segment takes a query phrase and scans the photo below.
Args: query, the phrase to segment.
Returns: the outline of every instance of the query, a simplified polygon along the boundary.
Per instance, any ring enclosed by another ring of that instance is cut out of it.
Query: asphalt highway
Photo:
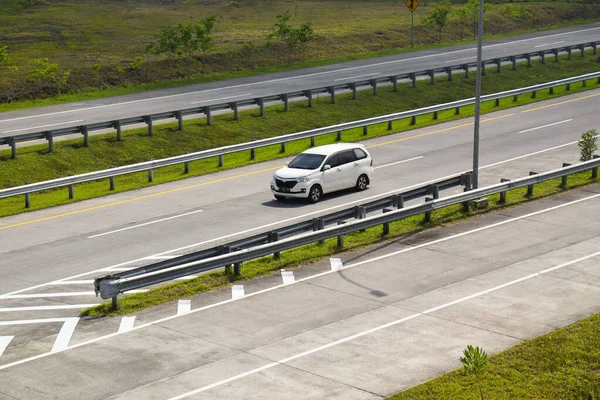
[[[0,114],[0,138],[25,133],[113,120],[218,103],[234,101],[333,85],[342,83],[440,67],[476,61],[476,47],[474,43],[455,46],[319,67],[252,77],[135,94],[124,96],[9,112]],[[597,23],[581,26],[534,33],[507,38],[485,41],[483,52],[484,59],[512,55],[597,40],[600,36],[600,27]]]

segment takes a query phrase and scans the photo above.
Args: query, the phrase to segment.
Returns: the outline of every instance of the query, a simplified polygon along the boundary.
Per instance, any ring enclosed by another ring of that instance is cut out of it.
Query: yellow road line
[[[425,136],[443,132],[452,130],[473,125],[475,123],[471,122],[472,123],[468,123],[442,129],[424,133],[407,137],[385,142],[368,146],[365,147],[369,148],[376,147],[384,145],[398,142]],[[500,116],[491,118],[480,121],[482,122],[487,122],[508,117],[515,115],[513,114],[508,114]]]
[[[87,208],[51,216],[18,223],[1,227],[0,230],[12,228],[30,224],[54,219],[66,216],[73,215],[85,212],[104,208],[125,203],[136,201],[152,197],[184,190],[206,185],[220,182],[243,177],[274,170],[281,168],[282,166],[275,167],[242,174],[214,180],[186,186],[165,191],[155,193],[130,199],[109,203],[102,205]]]
[[[552,107],[569,103],[586,99],[598,96],[600,96],[600,93],[596,93],[598,94],[594,94],[565,101],[539,107],[523,111],[520,112],[525,113],[526,113],[551,107]]]

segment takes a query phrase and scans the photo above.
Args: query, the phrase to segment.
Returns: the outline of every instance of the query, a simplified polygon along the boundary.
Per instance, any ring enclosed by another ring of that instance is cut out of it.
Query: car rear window
[[[357,148],[353,150],[355,155],[357,159],[363,159],[367,157],[367,154],[362,150]]]
[[[317,169],[321,164],[325,158],[325,155],[313,154],[309,154],[301,153],[291,161],[288,165],[289,168],[306,169],[312,170],[313,169]]]

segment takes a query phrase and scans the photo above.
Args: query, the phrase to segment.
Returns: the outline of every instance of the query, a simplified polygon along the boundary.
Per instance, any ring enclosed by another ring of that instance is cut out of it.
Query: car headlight
[[[304,176],[304,177],[297,178],[297,181],[300,182],[305,182],[309,181],[309,177],[308,176]]]

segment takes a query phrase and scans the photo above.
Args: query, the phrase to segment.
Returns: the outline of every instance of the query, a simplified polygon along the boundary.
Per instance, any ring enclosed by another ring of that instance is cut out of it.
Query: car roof
[[[313,154],[328,155],[339,151],[351,149],[360,148],[364,150],[364,145],[356,143],[337,143],[335,144],[325,145],[311,148],[303,152],[304,153]]]

